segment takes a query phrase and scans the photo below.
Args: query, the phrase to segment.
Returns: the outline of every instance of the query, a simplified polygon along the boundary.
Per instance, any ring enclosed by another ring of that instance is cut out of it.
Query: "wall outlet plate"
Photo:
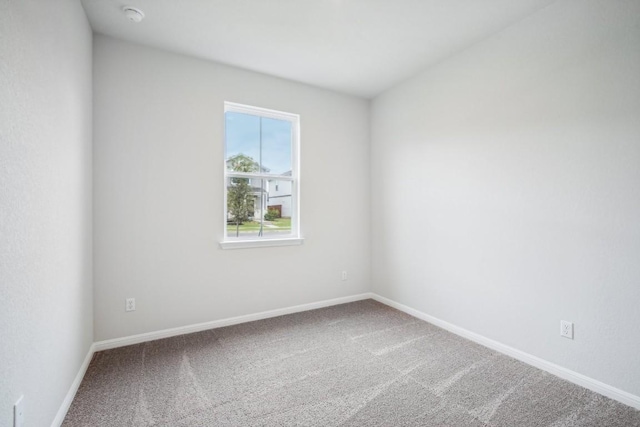
[[[566,338],[573,339],[573,323],[568,321],[561,320],[561,324],[560,333],[561,336]]]
[[[130,311],[136,311],[135,298],[127,298],[126,300],[125,311],[129,312]]]
[[[342,281],[346,281],[348,279],[348,275],[347,271],[342,271],[341,274],[341,279]]]

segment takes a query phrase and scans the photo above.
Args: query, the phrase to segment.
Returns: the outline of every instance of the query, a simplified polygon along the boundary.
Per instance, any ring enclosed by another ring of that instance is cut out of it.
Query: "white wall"
[[[91,111],[92,33],[80,3],[76,1],[0,0],[0,426],[12,426],[12,406],[21,394],[25,396],[25,423],[29,426],[45,426],[51,424],[93,341],[92,289],[91,166]]]
[[[454,56],[373,100],[372,112],[372,258],[374,291],[408,306],[640,396],[640,138],[640,1],[615,1],[559,1],[523,21]],[[575,322],[575,341],[558,336],[561,318]]]
[[[369,194],[367,184],[369,173],[369,106],[367,101],[267,76],[98,36],[94,39],[94,119],[95,339],[103,340],[355,294],[370,290]],[[306,240],[303,246],[233,250],[220,250],[218,243],[223,237],[223,104],[224,100],[301,114],[301,205],[302,231]],[[124,305],[126,297],[136,297],[137,311],[125,313]],[[349,270],[349,281],[340,282],[340,270]]]

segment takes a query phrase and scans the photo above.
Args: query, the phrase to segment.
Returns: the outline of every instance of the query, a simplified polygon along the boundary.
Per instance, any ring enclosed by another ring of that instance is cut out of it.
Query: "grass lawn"
[[[287,229],[287,230],[291,228],[291,218],[278,218],[273,221],[270,222],[273,225],[277,227],[275,228],[282,229]],[[267,221],[266,224],[270,224]]]
[[[264,221],[264,231],[291,230],[291,218],[278,218],[273,221]],[[257,221],[250,221],[244,223],[240,225],[239,230],[241,232],[256,232],[260,230],[260,223]],[[228,222],[227,227],[227,232],[232,233],[236,231],[236,225]]]

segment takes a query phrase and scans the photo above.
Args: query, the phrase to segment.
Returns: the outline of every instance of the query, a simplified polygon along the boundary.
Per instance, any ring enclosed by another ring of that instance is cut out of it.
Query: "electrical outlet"
[[[347,271],[342,271],[341,275],[341,279],[342,281],[346,281],[348,279],[348,275]]]
[[[129,312],[130,311],[136,311],[135,298],[127,298],[126,300],[125,311]]]
[[[573,323],[568,321],[561,320],[561,324],[560,335],[567,338],[572,339],[573,339]]]
[[[24,425],[24,396],[21,396],[18,400],[14,405],[14,420],[13,427],[23,427]]]

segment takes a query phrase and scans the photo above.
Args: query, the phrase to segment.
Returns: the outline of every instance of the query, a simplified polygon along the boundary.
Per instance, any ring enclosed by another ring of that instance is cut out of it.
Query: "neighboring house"
[[[252,192],[251,194],[253,198],[253,209],[249,210],[253,212],[252,219],[260,219],[260,209],[262,205],[266,205],[268,198],[268,192],[269,194],[268,186],[267,182],[264,189],[262,189],[258,186],[251,185]],[[262,194],[262,204],[260,200]],[[250,179],[250,185],[252,184]]]
[[[249,185],[251,185],[251,195],[253,199],[253,209],[249,210],[253,212],[252,219],[258,219],[261,217],[260,212],[261,205],[267,206],[267,209],[275,209],[279,211],[281,217],[290,218],[292,211],[292,182],[285,180],[270,179],[265,182],[264,190],[259,187],[260,180],[257,180],[258,187],[250,180]],[[282,174],[286,176],[291,176],[291,171]],[[231,215],[228,215],[228,219],[231,219]],[[261,194],[263,199],[261,204]]]
[[[269,179],[267,185],[268,190],[267,193],[267,204],[268,208],[279,210],[282,217],[286,217],[290,218],[292,213],[292,181],[272,179]],[[284,173],[285,176],[291,176],[291,171]]]

